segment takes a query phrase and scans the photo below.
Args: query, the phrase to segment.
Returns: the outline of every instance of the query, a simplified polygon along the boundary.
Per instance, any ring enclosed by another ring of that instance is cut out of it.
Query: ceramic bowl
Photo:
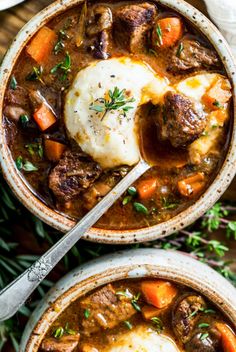
[[[103,257],[79,267],[67,275],[54,286],[38,306],[32,315],[24,331],[19,352],[37,352],[40,344],[51,325],[68,305],[86,293],[102,285],[118,280],[130,278],[141,278],[145,277],[160,278],[171,280],[189,287],[199,292],[204,295],[216,305],[230,320],[236,328],[236,289],[225,279],[215,271],[209,267],[189,257],[188,255],[173,251],[167,251],[156,249],[139,249],[137,250],[125,251]]]
[[[21,51],[37,30],[49,20],[60,13],[82,2],[84,0],[57,0],[48,7],[39,13],[20,31],[6,55],[1,67],[0,76],[0,152],[3,173],[7,181],[14,192],[23,204],[34,214],[53,227],[65,232],[69,230],[75,225],[74,221],[62,214],[53,210],[38,199],[17,170],[9,149],[7,145],[2,118],[2,110],[4,93],[13,67]],[[214,181],[198,201],[187,209],[168,221],[151,227],[134,230],[123,231],[105,230],[93,228],[83,237],[91,241],[107,243],[129,243],[147,241],[153,240],[162,236],[168,235],[190,224],[198,218],[215,203],[229,185],[235,173],[236,155],[236,139],[235,132],[236,128],[234,120],[232,134],[230,138],[229,147],[225,160]],[[234,110],[235,116],[235,103],[236,69],[235,64],[228,45],[216,27],[201,13],[193,7],[185,2],[180,0],[160,0],[156,2],[166,6],[176,11],[186,18],[202,32],[209,40],[215,48],[224,63],[227,72],[233,86]]]

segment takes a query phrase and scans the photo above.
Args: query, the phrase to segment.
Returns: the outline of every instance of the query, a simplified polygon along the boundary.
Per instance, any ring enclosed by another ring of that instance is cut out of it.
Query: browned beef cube
[[[86,154],[77,152],[66,151],[61,159],[58,164],[51,172],[49,176],[49,187],[55,195],[59,200],[68,201],[75,197],[82,191],[88,188],[100,175],[102,171],[99,165],[95,162],[90,159]]]
[[[125,48],[132,53],[141,52],[145,49],[146,43],[147,45],[148,33],[152,26],[157,13],[156,6],[147,2],[146,3],[138,4],[126,5],[121,7],[115,12],[114,19],[114,35],[116,40],[119,45]]]
[[[85,317],[82,321],[82,325],[85,334],[90,334],[95,332],[101,329],[113,328],[121,322],[127,320],[136,313],[129,299],[123,296],[117,295],[113,287],[110,284],[90,295],[81,301],[81,307],[84,311],[88,310],[89,314],[87,318]]]
[[[168,92],[165,96],[164,101],[164,105],[159,109],[154,117],[157,125],[159,138],[162,140],[168,140],[175,147],[184,147],[190,144],[196,139],[203,133],[206,126],[206,119],[202,112],[198,109],[194,105],[189,99],[179,94],[176,94],[172,92]]]
[[[53,338],[45,338],[42,343],[41,347],[41,351],[44,352],[73,352],[77,350],[78,343],[79,343],[80,336],[81,335],[78,334],[74,335],[63,336],[59,339]]]
[[[190,39],[185,37],[178,46],[174,48],[173,54],[170,59],[169,70],[176,73],[187,72],[185,71],[209,67],[216,68],[220,66],[220,61],[217,55],[213,49],[205,47],[201,43],[196,40]],[[182,51],[178,50],[179,45],[182,45]]]

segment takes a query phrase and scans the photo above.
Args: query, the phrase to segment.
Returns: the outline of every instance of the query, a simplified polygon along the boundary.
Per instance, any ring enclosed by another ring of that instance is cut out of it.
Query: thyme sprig
[[[133,102],[136,100],[132,97],[130,98],[127,93],[126,89],[124,89],[120,90],[117,86],[112,90],[114,91],[110,90],[108,92],[108,99],[104,98],[100,98],[95,101],[91,103],[89,109],[95,111],[99,113],[103,113],[101,118],[101,122],[105,117],[105,116],[108,111],[117,110],[121,111],[124,117],[126,117],[126,113],[130,110],[134,108],[132,105],[126,105]]]
[[[68,75],[71,70],[71,58],[68,52],[67,51],[64,60],[55,65],[51,70],[51,74],[57,74],[59,70],[62,74],[60,77],[61,80],[64,81],[65,81]]]

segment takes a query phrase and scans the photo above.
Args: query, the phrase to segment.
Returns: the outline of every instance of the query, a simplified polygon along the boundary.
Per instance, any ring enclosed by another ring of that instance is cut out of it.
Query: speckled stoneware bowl
[[[193,205],[170,220],[152,227],[136,230],[124,231],[104,230],[96,228],[92,228],[84,237],[85,239],[98,242],[109,243],[127,243],[147,241],[153,240],[161,236],[165,236],[190,224],[198,218],[215,203],[229,185],[235,173],[236,157],[236,137],[235,135],[236,125],[234,117],[233,129],[226,158],[215,180],[203,195]],[[2,120],[2,109],[0,108],[0,149],[2,169],[5,177],[12,189],[23,204],[31,211],[45,222],[58,229],[65,232],[72,228],[75,224],[75,222],[62,214],[53,210],[38,199],[17,170],[9,149],[7,146]],[[11,71],[21,51],[29,40],[39,28],[52,18],[65,10],[82,2],[84,0],[58,0],[38,14],[21,30],[8,51],[3,62],[0,73],[0,107],[2,107],[4,94],[8,80],[11,75]],[[196,26],[209,40],[215,48],[224,63],[227,72],[233,86],[234,106],[234,116],[236,109],[235,95],[236,79],[236,69],[234,60],[228,45],[216,27],[201,13],[193,7],[185,2],[180,0],[161,0],[155,2],[168,6],[181,14]]]
[[[36,352],[45,335],[52,324],[66,307],[82,295],[99,286],[118,280],[130,278],[140,278],[145,277],[162,278],[174,281],[187,286],[203,294],[215,304],[230,320],[236,328],[236,289],[219,274],[207,266],[195,260],[184,254],[178,252],[153,249],[140,249],[136,250],[119,252],[113,255],[103,257],[82,266],[69,273],[52,288],[49,293],[38,306],[32,315],[24,331],[19,352]]]

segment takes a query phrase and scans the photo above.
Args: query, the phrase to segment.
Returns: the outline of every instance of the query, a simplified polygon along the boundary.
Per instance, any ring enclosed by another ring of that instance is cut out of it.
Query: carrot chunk
[[[150,320],[154,317],[159,315],[163,310],[149,305],[145,305],[142,309],[142,314],[145,320]]]
[[[153,45],[159,47],[163,48],[167,48],[172,46],[175,45],[178,40],[182,37],[184,29],[183,23],[181,19],[177,17],[169,17],[158,20],[157,25],[153,33]]]
[[[137,191],[140,198],[144,200],[145,199],[151,198],[155,192],[157,185],[157,179],[155,178],[149,178],[151,179],[141,180],[137,186]]]
[[[215,326],[220,333],[221,335],[223,350],[225,352],[236,352],[236,336],[228,326],[224,323],[217,322],[215,325]]]
[[[41,64],[46,61],[55,44],[57,37],[56,33],[48,27],[44,26],[38,32],[28,45],[26,49],[27,54],[31,56],[38,64]]]
[[[47,139],[44,144],[45,148],[45,154],[47,158],[51,161],[55,162],[60,160],[61,157],[66,148],[67,147],[63,144],[59,142]]]
[[[152,304],[154,306],[158,308],[163,308],[169,305],[170,304],[177,293],[177,288],[171,283],[167,281],[161,280],[155,280],[151,281],[143,281],[141,284],[141,290],[148,304]]]
[[[204,188],[205,184],[205,177],[203,173],[200,172],[196,173],[196,174],[186,178],[178,182],[177,186],[180,193],[182,195],[186,197],[190,197],[194,196],[198,193]]]
[[[204,95],[202,99],[206,106],[211,109],[216,110],[222,107],[223,107],[224,104],[228,102],[228,101],[231,97],[230,85],[228,81],[224,79],[218,79],[214,84]]]
[[[56,122],[56,118],[53,114],[52,112],[47,105],[43,103],[34,113],[33,115],[34,119],[38,125],[42,132],[46,130],[50,127]]]

